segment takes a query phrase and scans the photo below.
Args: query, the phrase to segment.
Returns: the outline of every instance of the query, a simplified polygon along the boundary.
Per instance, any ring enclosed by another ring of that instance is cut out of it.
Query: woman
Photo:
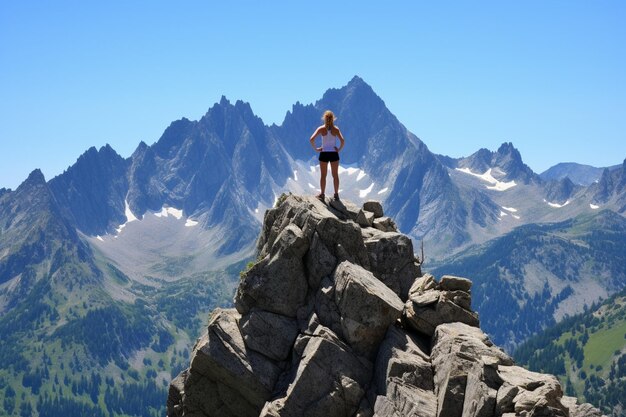
[[[324,202],[325,196],[326,178],[328,166],[330,162],[334,186],[334,199],[339,201],[339,177],[338,173],[339,163],[339,152],[343,149],[345,142],[343,137],[338,127],[334,125],[335,117],[332,111],[326,110],[322,118],[324,124],[316,129],[310,139],[311,146],[318,152],[320,152],[319,158],[321,175],[320,180],[320,186],[321,192],[316,197]],[[322,147],[316,147],[315,140],[318,135],[322,135]],[[341,143],[338,149],[336,143],[337,137]]]

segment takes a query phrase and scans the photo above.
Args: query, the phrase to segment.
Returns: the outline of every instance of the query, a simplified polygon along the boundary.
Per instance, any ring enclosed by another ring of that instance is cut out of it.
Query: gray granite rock
[[[370,272],[359,266],[344,261],[336,269],[333,275],[335,284],[335,302],[341,316],[341,322],[342,332],[346,340],[357,354],[373,359],[378,349],[378,345],[385,335],[389,326],[395,322],[401,315],[403,310],[403,304],[399,297],[379,280]]]
[[[375,228],[385,232],[398,232],[397,227],[393,220],[391,218],[387,217],[382,217],[378,218],[375,218],[372,225]]]
[[[298,334],[297,320],[262,310],[253,309],[241,318],[240,323],[240,327],[244,342],[247,347],[268,357],[277,361],[282,361],[287,359],[293,344]]]
[[[265,258],[255,264],[243,276],[235,296],[235,305],[240,314],[246,314],[254,307],[290,317],[295,317],[297,309],[303,304],[308,290],[308,280],[304,270],[303,257],[309,245],[302,232],[297,226],[290,224],[282,230]]]
[[[310,248],[305,257],[305,263],[308,274],[308,281],[310,289],[316,289],[320,286],[320,281],[325,277],[331,274],[337,263],[337,259],[320,238],[318,233],[316,231],[312,237]]]
[[[228,393],[228,398],[224,398],[219,392],[211,391],[210,397],[218,396],[200,407],[208,415],[216,415],[217,410],[211,409],[206,411],[207,407],[219,408],[221,403],[230,409],[230,401],[235,397],[240,403],[237,408],[248,410],[245,414],[236,413],[231,409],[232,415],[251,415],[258,414],[264,404],[270,397],[275,383],[281,371],[279,367],[272,361],[264,356],[246,347],[238,326],[239,314],[233,309],[216,309],[213,313],[206,332],[197,342],[192,353],[190,368],[190,375],[198,375],[207,379],[207,384],[216,383],[222,384],[229,388]],[[183,398],[183,405],[187,404]]]
[[[493,344],[480,329],[477,314],[471,310],[471,280],[446,275],[438,283],[432,275],[422,275],[409,238],[397,232],[392,221],[382,216],[382,207],[366,204],[363,209],[344,201],[322,203],[314,198],[288,195],[274,208],[267,211],[258,244],[257,262],[243,274],[235,298],[236,309],[216,309],[206,331],[193,348],[190,367],[171,382],[167,404],[168,417],[327,416],[371,417],[376,416],[456,417],[525,416],[600,416],[599,410],[563,395],[557,380],[552,376],[533,373],[513,365],[512,359]]]
[[[370,212],[374,214],[375,218],[379,218],[384,216],[383,208],[380,202],[378,201],[369,200],[363,203],[363,210]]]
[[[365,244],[369,258],[370,267],[375,276],[382,281],[398,295],[403,300],[407,299],[410,287],[418,276],[419,271],[415,268],[414,261],[413,246],[411,240],[405,235],[399,233],[389,232],[388,233],[378,234],[366,240]]]
[[[448,275],[444,275],[439,282],[439,286],[441,290],[450,291],[463,291],[469,294],[471,287],[472,283],[470,279]]]
[[[260,414],[261,417],[270,416],[294,417],[307,416],[313,417],[344,416],[352,416],[359,407],[372,373],[371,364],[365,363],[356,356],[347,345],[334,335],[331,330],[319,325],[314,334],[303,336],[296,344],[296,350],[302,350],[298,355],[300,360],[293,369],[291,375],[288,379],[286,390],[276,398],[266,404]]]

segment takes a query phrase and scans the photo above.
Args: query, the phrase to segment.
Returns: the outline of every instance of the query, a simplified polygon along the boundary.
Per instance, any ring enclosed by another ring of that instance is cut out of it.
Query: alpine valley
[[[346,141],[340,169],[342,197],[358,204],[371,199],[381,201],[401,231],[412,238],[415,249],[424,244],[424,272],[468,276],[475,280],[472,300],[487,334],[510,351],[539,331],[626,287],[626,163],[605,169],[563,163],[539,175],[525,165],[518,150],[508,142],[495,151],[484,149],[460,159],[434,154],[387,109],[383,100],[360,77],[354,77],[345,87],[328,90],[315,104],[295,104],[281,125],[266,126],[246,102],[221,99],[198,121],[183,119],[173,122],[153,145],[141,142],[129,158],[123,158],[109,146],[88,149],[67,171],[47,181],[36,168],[16,190],[0,190],[0,416],[164,416],[167,383],[189,364],[189,350],[214,307],[231,305],[240,272],[252,258],[266,208],[272,207],[282,193],[316,194],[319,175],[316,157],[308,141],[324,110],[333,109]]]

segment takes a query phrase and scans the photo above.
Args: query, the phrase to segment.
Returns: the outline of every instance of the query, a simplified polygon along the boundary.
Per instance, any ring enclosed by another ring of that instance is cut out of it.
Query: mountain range
[[[325,109],[334,110],[346,141],[341,164],[342,196],[357,203],[372,199],[381,200],[401,231],[413,239],[415,248],[423,242],[428,265],[446,275],[446,265],[479,281],[483,275],[460,265],[463,258],[482,263],[489,272],[477,287],[476,308],[487,323],[505,307],[493,308],[494,298],[486,298],[494,288],[506,289],[520,306],[546,302],[545,321],[531,326],[532,317],[513,310],[506,320],[522,320],[518,330],[502,335],[497,319],[488,329],[500,344],[510,348],[564,312],[572,313],[626,285],[619,257],[604,259],[617,252],[606,249],[623,247],[623,217],[626,210],[626,162],[581,181],[571,166],[554,177],[533,173],[511,142],[494,151],[483,149],[459,159],[433,153],[388,110],[383,100],[360,77],[354,77],[345,87],[328,90],[315,104],[294,104],[281,125],[266,126],[246,102],[221,99],[198,121],[183,119],[173,122],[153,145],[141,142],[130,157],[123,158],[109,146],[88,149],[72,166],[48,182],[37,169],[15,190],[0,189],[0,350],[6,358],[0,368],[0,381],[14,393],[0,389],[0,402],[13,397],[14,411],[48,401],[47,409],[63,410],[69,407],[92,407],[109,416],[119,405],[120,391],[158,390],[185,365],[184,349],[198,334],[206,308],[229,304],[241,269],[250,258],[266,209],[274,205],[281,193],[316,194],[319,172],[315,154],[307,141]],[[566,269],[526,268],[517,275],[500,273],[507,268],[494,261],[475,261],[479,253],[504,255],[511,252],[507,265],[515,265],[523,252],[525,265],[535,265],[541,257],[548,264],[566,255]],[[605,225],[605,247],[594,247],[595,224]],[[569,283],[595,283],[591,292],[566,290]],[[530,236],[538,236],[533,252],[515,251]],[[162,411],[157,403],[143,406],[145,416]],[[84,383],[77,363],[95,373]],[[602,273],[595,278],[596,269],[584,267],[592,259],[601,266]],[[543,297],[533,298],[547,281],[550,290]],[[570,248],[581,248],[585,254],[570,258]],[[181,294],[195,294],[190,301],[180,306]],[[72,391],[73,404],[64,403],[68,389]],[[92,397],[76,387],[92,387]],[[521,280],[532,272],[539,278]],[[547,269],[550,278],[540,278]]]

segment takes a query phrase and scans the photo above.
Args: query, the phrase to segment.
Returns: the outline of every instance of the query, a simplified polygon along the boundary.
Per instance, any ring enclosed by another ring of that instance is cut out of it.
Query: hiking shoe
[[[340,201],[339,194],[337,193],[335,193],[333,198],[335,199],[333,200]]]
[[[325,201],[325,194],[323,193],[321,193],[315,196],[318,200],[319,200],[323,202]]]

